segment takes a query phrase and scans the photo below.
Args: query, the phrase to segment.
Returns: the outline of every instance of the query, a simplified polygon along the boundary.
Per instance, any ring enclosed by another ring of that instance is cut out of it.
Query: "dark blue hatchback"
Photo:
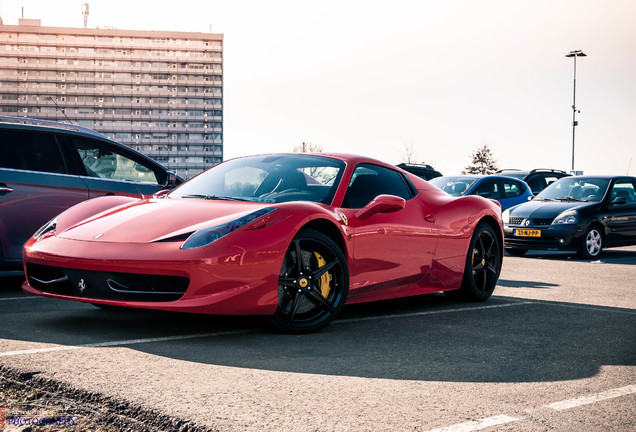
[[[561,178],[546,188],[530,202],[516,206],[503,212],[505,247],[509,254],[519,256],[525,254],[528,249],[575,251],[584,259],[596,259],[604,248],[616,246],[627,246],[636,244],[636,177],[618,176],[574,176]]]

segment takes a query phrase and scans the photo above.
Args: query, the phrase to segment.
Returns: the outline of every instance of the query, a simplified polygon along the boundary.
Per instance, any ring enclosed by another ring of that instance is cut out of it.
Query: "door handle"
[[[13,191],[13,189],[3,184],[1,185],[0,186],[0,194],[8,193]]]

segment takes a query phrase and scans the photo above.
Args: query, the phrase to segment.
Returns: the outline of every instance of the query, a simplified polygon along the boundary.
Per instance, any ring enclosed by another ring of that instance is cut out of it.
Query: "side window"
[[[528,179],[527,178],[527,182],[530,187],[533,194],[536,194],[540,192],[547,186],[546,183],[546,179],[543,177],[539,176],[535,176]],[[552,181],[552,182],[556,180],[556,178]]]
[[[362,208],[377,196],[384,194],[399,196],[407,200],[413,197],[411,189],[404,178],[401,173],[387,168],[370,164],[360,164],[355,169],[348,187],[342,206],[346,208]]]
[[[616,198],[621,197],[625,197],[627,205],[636,205],[636,191],[633,182],[625,180],[623,181],[617,181],[614,185],[611,193],[610,202],[613,202]]]
[[[507,198],[511,198],[519,196],[525,192],[525,186],[521,183],[511,180],[502,180],[503,188],[505,194],[504,197]]]
[[[53,135],[49,134],[20,131],[0,130],[0,167],[32,171],[55,173],[66,173],[64,162],[58,145]]]
[[[491,199],[498,199],[502,198],[502,195],[500,189],[499,183],[497,179],[488,179],[483,181],[478,185],[473,194],[477,195],[481,195],[487,197]]]
[[[109,145],[92,140],[75,137],[70,137],[72,147],[76,150],[88,176],[100,178],[127,181],[155,184],[161,184],[155,171],[140,162],[130,158]]]
[[[554,175],[549,175],[544,177],[545,181],[546,187],[553,183],[561,178],[562,177],[552,176]]]

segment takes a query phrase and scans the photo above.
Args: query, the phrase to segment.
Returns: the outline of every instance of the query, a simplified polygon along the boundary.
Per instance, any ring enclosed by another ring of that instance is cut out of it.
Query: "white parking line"
[[[428,432],[467,432],[476,431],[490,427],[522,420],[519,418],[512,417],[505,415],[499,415],[474,421],[470,421],[427,431]]]
[[[42,353],[60,351],[66,351],[87,348],[105,347],[123,345],[141,344],[146,343],[170,341],[192,339],[197,338],[214,337],[245,333],[251,332],[255,330],[236,330],[234,331],[217,332],[183,335],[171,336],[152,338],[135,339],[115,341],[79,345],[65,346],[59,346],[44,348],[39,348],[27,350],[23,350],[4,352],[0,352],[0,357],[4,357]]]
[[[409,313],[366,317],[345,319],[334,321],[331,325],[343,323],[370,321],[385,319],[389,319],[409,317],[440,314],[447,313],[469,311],[482,310],[495,308],[499,308],[529,304],[534,304],[537,302],[529,301],[509,302],[511,303],[492,305],[470,307],[446,309],[431,311],[425,311]]]
[[[609,390],[604,392],[557,402],[545,405],[545,407],[560,411],[569,409],[584,405],[595,403],[601,401],[626,395],[636,393],[636,384]]]
[[[602,392],[572,399],[556,402],[542,406],[548,408],[559,411],[562,411],[581,406],[636,393],[636,384],[618,388],[612,389]],[[503,414],[487,418],[457,424],[426,431],[427,432],[470,432],[517,421],[523,420],[523,418],[512,417]]]

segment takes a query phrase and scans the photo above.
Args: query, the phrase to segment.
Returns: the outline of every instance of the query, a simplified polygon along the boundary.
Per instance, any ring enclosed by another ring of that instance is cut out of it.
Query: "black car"
[[[440,172],[435,170],[431,165],[427,164],[401,163],[396,166],[425,180],[429,180],[437,177],[441,177],[442,175]]]
[[[508,177],[518,178],[525,181],[530,187],[533,194],[536,195],[548,186],[557,180],[571,175],[562,170],[539,168],[528,171],[513,169],[505,169],[497,171],[497,173]]]
[[[595,259],[605,247],[636,245],[636,177],[620,176],[574,176],[559,179],[545,189],[531,201],[508,209],[503,214],[506,251],[512,255],[521,256],[529,249],[575,251],[584,259]]]
[[[184,181],[146,156],[125,146],[110,140],[95,131],[75,125],[32,119],[0,116],[0,275],[22,274],[22,245],[38,228],[69,207],[87,199],[102,195],[122,195],[140,197],[150,196],[162,189],[169,189]]]

